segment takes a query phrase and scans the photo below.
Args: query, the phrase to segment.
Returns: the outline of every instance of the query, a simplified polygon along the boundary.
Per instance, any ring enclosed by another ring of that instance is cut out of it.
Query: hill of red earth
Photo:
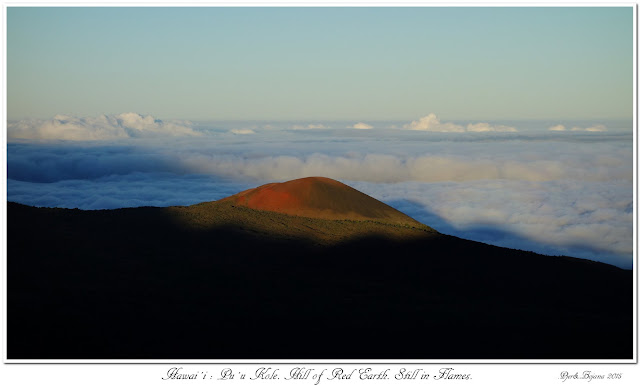
[[[420,223],[399,211],[351,187],[333,179],[322,177],[308,177],[280,183],[272,183],[238,193],[223,200],[232,202],[236,205],[258,210],[274,212],[303,217],[331,220],[370,220],[396,224],[416,225]]]

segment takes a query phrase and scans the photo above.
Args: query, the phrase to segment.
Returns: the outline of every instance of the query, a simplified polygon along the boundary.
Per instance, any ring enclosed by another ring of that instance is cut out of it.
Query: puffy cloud
[[[253,134],[255,134],[255,131],[251,129],[234,129],[230,130],[230,133],[242,135]]]
[[[597,125],[590,126],[585,128],[577,126],[572,127],[569,131],[580,132],[603,132],[607,131],[607,127],[606,126],[601,124],[597,124]],[[564,125],[560,124],[556,125],[555,125],[548,128],[549,131],[567,131],[567,129]]]
[[[322,124],[309,124],[305,125],[293,125],[292,128],[294,130],[301,130],[320,129],[325,129],[330,128]]]
[[[603,124],[599,124],[597,125],[591,126],[586,128],[578,127],[574,127],[570,130],[573,131],[578,131],[597,132],[603,132],[607,130],[606,126],[602,125]]]
[[[513,127],[502,125],[492,125],[488,123],[469,123],[466,127],[449,122],[443,123],[439,120],[435,114],[432,113],[408,124],[404,125],[404,129],[414,130],[436,132],[516,132],[517,130]]]
[[[416,121],[412,121],[411,123],[404,125],[404,129],[424,131],[447,132],[464,132],[465,130],[463,126],[458,125],[451,123],[441,123],[435,114],[431,113],[428,115],[420,118]]]
[[[373,127],[374,126],[361,122],[359,122],[347,128],[360,129],[372,129]]]
[[[117,115],[103,115],[96,117],[76,117],[64,115],[57,115],[49,120],[25,120],[8,124],[8,138],[13,139],[87,141],[112,140],[126,138],[174,136],[198,136],[202,134],[195,131],[190,127],[190,121],[163,121],[148,115],[144,116],[136,113],[124,113]]]

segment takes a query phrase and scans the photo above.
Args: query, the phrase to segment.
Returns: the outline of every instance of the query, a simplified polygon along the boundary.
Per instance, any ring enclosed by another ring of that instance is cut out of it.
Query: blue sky
[[[544,8],[433,8],[47,8],[9,7],[7,15],[7,53],[8,119],[50,118],[57,114],[92,116],[133,111],[165,118],[201,120],[229,119],[290,120],[412,120],[434,111],[443,119],[630,119],[632,115],[632,7]]]

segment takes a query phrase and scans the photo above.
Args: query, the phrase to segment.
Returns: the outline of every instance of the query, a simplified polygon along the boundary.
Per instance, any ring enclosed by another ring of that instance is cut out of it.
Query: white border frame
[[[5,364],[193,364],[324,364],[348,364],[352,365],[365,364],[381,365],[416,364],[593,364],[638,364],[638,267],[638,245],[637,230],[638,214],[637,123],[637,25],[638,3],[585,3],[573,2],[551,3],[536,3],[522,2],[516,3],[471,1],[458,3],[412,1],[405,1],[397,3],[363,1],[343,2],[258,1],[246,2],[188,2],[182,3],[155,1],[147,1],[127,3],[109,2],[62,2],[50,1],[28,2],[2,2],[2,24],[3,28],[2,51],[3,55],[2,66],[3,71],[2,116],[2,147],[0,151],[6,163],[7,73],[7,46],[6,35],[7,7],[16,6],[27,6],[31,7],[44,6],[94,7],[98,6],[121,7],[143,7],[150,6],[173,7],[204,7],[208,6],[233,7],[273,6],[280,7],[439,7],[570,7],[633,7],[633,26],[634,30],[633,43],[633,126],[634,181],[633,185],[634,209],[633,240],[634,248],[633,259],[634,301],[633,309],[634,315],[634,359],[616,360],[454,360],[300,360],[289,359],[277,360],[263,360],[259,359],[247,360],[123,360],[119,359],[101,360],[13,360],[7,358],[7,330],[6,317],[7,297],[6,256],[7,252],[6,228],[0,235],[0,252],[3,262],[0,271],[3,294],[2,299],[2,359]],[[3,186],[0,213],[4,225],[6,225],[6,165],[0,172]]]

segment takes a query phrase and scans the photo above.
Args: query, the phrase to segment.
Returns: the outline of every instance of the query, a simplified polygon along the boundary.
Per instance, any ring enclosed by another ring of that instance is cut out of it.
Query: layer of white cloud
[[[607,131],[607,127],[606,126],[601,124],[597,124],[597,125],[590,126],[585,128],[577,126],[572,127],[569,131],[592,132],[603,132]],[[567,131],[567,129],[564,125],[560,124],[556,125],[555,125],[548,128],[549,131]]]
[[[353,187],[365,191],[419,220],[445,233],[507,247],[536,251],[544,254],[578,256],[630,268],[633,250],[632,235],[633,201],[629,193],[632,184],[608,186],[609,182],[553,181],[549,182],[493,181],[381,184],[362,182],[349,182]]]
[[[231,132],[230,133],[241,135],[255,134],[255,131],[251,129],[233,129],[229,131]]]
[[[405,129],[422,131],[439,132],[515,132],[518,130],[513,127],[502,125],[490,125],[492,124],[482,122],[478,123],[469,123],[466,127],[461,125],[455,124],[451,122],[441,122],[434,113],[430,113],[430,114],[408,124],[404,125]]]
[[[596,125],[584,128],[580,127],[574,127],[570,130],[574,131],[578,131],[597,132],[602,132],[607,131],[607,127],[601,124],[597,124],[599,125]]]
[[[25,120],[8,124],[8,138],[13,139],[48,140],[97,141],[112,140],[126,138],[173,136],[198,136],[202,134],[195,131],[190,127],[190,121],[163,121],[155,118],[150,115],[142,115],[135,113],[123,113],[116,115],[101,115],[97,117],[76,117],[64,115],[57,115],[49,120]]]
[[[76,207],[91,209],[126,206],[187,204],[217,199],[260,184],[314,175],[325,176],[341,180],[388,203],[443,232],[488,243],[552,254],[561,254],[611,261],[624,265],[631,262],[633,193],[632,134],[599,133],[597,142],[588,132],[544,133],[532,135],[501,133],[471,133],[461,136],[435,133],[427,137],[415,131],[344,130],[336,132],[310,130],[301,132],[261,130],[252,135],[230,136],[227,129],[202,137],[85,143],[8,143],[8,200],[34,205]]]
[[[548,128],[549,131],[566,131],[566,127],[564,125],[560,124],[556,125],[555,125]]]
[[[371,125],[367,124],[363,122],[359,122],[351,126],[349,126],[349,128],[358,129],[362,129],[364,130],[371,129],[374,127]]]
[[[330,128],[322,124],[313,124],[301,125],[297,124],[299,125],[293,125],[292,128],[294,130],[304,130],[321,129],[325,129]]]
[[[465,131],[472,132],[516,132],[517,130],[513,127],[502,125],[491,125],[488,123],[478,123],[474,124],[468,124]]]
[[[255,186],[251,183],[240,183],[211,177],[203,175],[180,175],[163,172],[134,172],[129,174],[104,176],[95,179],[65,180],[49,183],[28,182],[8,179],[8,187],[11,191],[11,201],[26,203],[35,206],[57,207],[91,209],[111,209],[127,207],[189,205],[223,198]],[[41,193],[46,189],[46,194]]]

